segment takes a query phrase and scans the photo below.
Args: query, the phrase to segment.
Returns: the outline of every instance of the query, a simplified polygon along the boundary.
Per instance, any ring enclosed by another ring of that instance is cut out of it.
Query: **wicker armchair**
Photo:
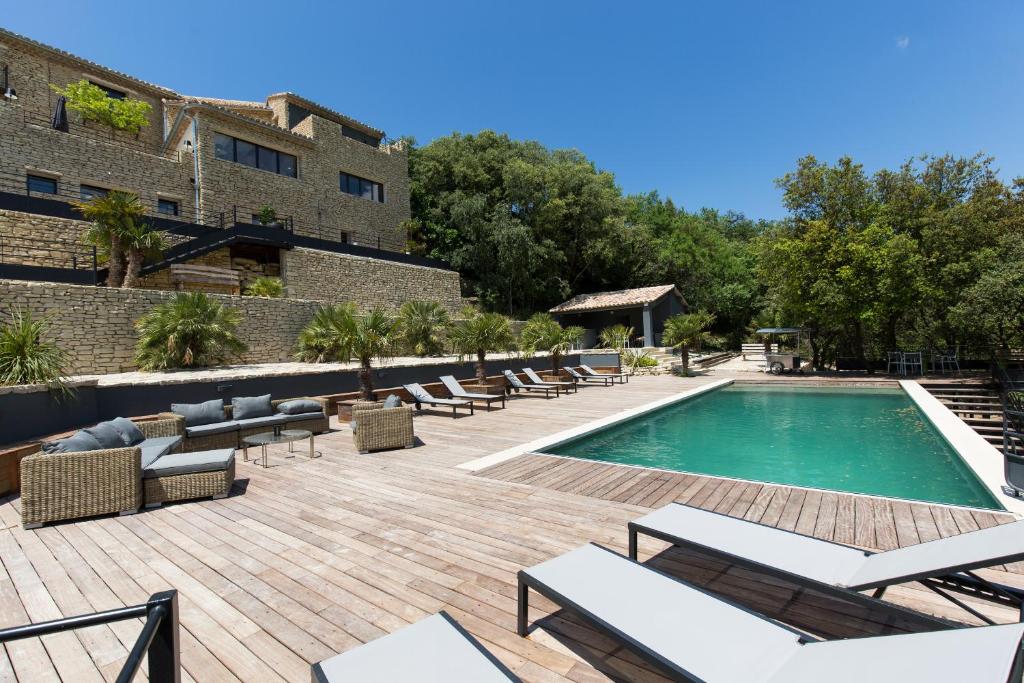
[[[413,422],[414,408],[410,406],[384,409],[381,403],[369,402],[358,402],[352,406],[352,418],[356,425],[356,429],[353,433],[354,444],[359,452],[364,454],[376,450],[403,448],[412,448],[415,444]]]
[[[35,528],[49,522],[113,513],[130,514],[138,511],[142,504],[143,494],[141,475],[141,449],[137,446],[81,452],[48,454],[40,452],[24,457],[20,463],[21,509],[22,523],[25,528]],[[147,438],[177,435],[174,421],[156,420],[137,424]]]

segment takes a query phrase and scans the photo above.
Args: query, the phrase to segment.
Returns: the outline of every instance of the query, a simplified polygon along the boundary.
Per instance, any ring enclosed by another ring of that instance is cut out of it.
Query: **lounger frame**
[[[588,384],[594,382],[599,382],[606,386],[613,386],[615,383],[615,378],[609,375],[585,375],[581,373],[573,368],[566,366],[567,371],[576,383],[582,382]]]
[[[457,408],[462,407],[469,407],[470,416],[474,414],[474,406],[471,400],[465,399],[448,399],[432,400],[438,397],[431,397],[432,401],[425,398],[418,397],[403,384],[403,387],[409,394],[417,412],[422,411],[422,404],[426,403],[432,407],[439,406],[451,406],[453,419],[457,417]],[[456,404],[452,404],[448,402],[451,400],[460,400],[464,403]],[[429,394],[426,390],[421,388],[425,394]]]
[[[531,368],[522,368],[522,371],[533,384],[534,385],[545,385],[565,388],[566,393],[571,388],[573,392],[578,392],[578,386],[576,382],[572,381],[545,381]],[[536,376],[536,379],[530,374],[531,373]]]
[[[874,582],[869,584],[848,586],[835,586],[708,546],[646,526],[631,520],[627,523],[628,537],[628,554],[631,560],[637,561],[638,535],[642,534],[684,548],[689,548],[706,555],[751,569],[755,571],[861,604],[919,618],[934,619],[937,626],[957,626],[951,622],[924,615],[881,600],[887,588],[898,583],[917,582],[989,625],[997,623],[947,592],[952,591],[1018,609],[1019,620],[1024,623],[1024,590],[987,581],[970,570],[1024,559],[1024,555],[1014,555],[998,558],[983,565],[966,568],[946,567],[933,573],[901,577],[900,581],[893,583]],[[707,514],[715,514],[749,524],[755,523],[704,509]],[[849,548],[843,544],[816,538],[813,540]],[[858,591],[874,589],[870,597]],[[793,531],[776,529],[781,532],[804,536]],[[873,553],[854,548],[868,556]]]
[[[520,389],[524,389],[528,392],[533,391],[543,391],[546,399],[550,397],[550,392],[554,390],[556,398],[560,395],[560,387],[556,385],[549,385],[527,384],[515,375],[510,369],[508,372],[515,377],[519,384],[517,385],[510,381],[508,375],[504,375],[507,383],[512,390],[518,393]]]
[[[452,375],[453,384],[460,389],[460,393],[456,394],[448,384],[441,378],[443,384],[451,399],[459,399],[472,402],[481,401],[485,403],[485,408],[489,413],[491,403],[495,401],[501,401],[502,408],[506,408],[506,395],[504,391],[500,394],[481,394],[473,392],[468,392],[462,389],[460,382]]]
[[[599,373],[588,365],[582,364],[579,367],[583,369],[588,376],[595,377],[600,377],[605,376],[619,379],[619,383],[628,383],[629,379],[629,373],[617,372],[619,373]]]

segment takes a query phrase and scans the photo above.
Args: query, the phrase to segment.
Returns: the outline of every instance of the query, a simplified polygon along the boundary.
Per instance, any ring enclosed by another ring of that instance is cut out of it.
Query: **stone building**
[[[166,231],[170,247],[144,269],[143,287],[158,289],[205,289],[228,293],[260,274],[282,277],[289,297],[395,306],[411,298],[436,300],[455,311],[460,304],[459,277],[443,263],[406,254],[403,222],[410,218],[408,155],[403,142],[389,142],[382,131],[289,92],[270,95],[261,103],[184,95],[0,29],[0,65],[3,75],[0,102],[0,277],[83,284],[103,279],[103,264],[82,241],[87,226],[71,203],[116,189],[136,193],[156,226]],[[137,135],[115,130],[71,112],[61,119],[58,89],[85,79],[104,89],[110,98],[142,100],[150,106],[147,124]]]

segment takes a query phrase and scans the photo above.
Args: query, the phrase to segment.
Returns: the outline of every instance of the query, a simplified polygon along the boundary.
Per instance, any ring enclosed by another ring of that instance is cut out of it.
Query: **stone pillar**
[[[649,303],[643,305],[642,318],[643,322],[644,344],[645,347],[653,347],[655,342],[653,328],[653,317],[651,307]]]

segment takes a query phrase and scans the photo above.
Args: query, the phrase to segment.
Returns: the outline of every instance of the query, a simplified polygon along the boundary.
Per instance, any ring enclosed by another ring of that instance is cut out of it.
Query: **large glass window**
[[[270,172],[291,177],[297,177],[297,157],[220,133],[215,133],[214,141],[216,158],[235,162]]]
[[[86,201],[107,196],[110,190],[93,186],[82,184],[80,187],[80,196],[81,200]]]
[[[377,182],[373,181],[343,172],[340,172],[340,188],[342,192],[381,203],[384,203],[384,189],[382,184]]]
[[[57,194],[57,180],[54,178],[28,174],[26,177],[27,189],[28,192],[34,192],[52,194]]]

